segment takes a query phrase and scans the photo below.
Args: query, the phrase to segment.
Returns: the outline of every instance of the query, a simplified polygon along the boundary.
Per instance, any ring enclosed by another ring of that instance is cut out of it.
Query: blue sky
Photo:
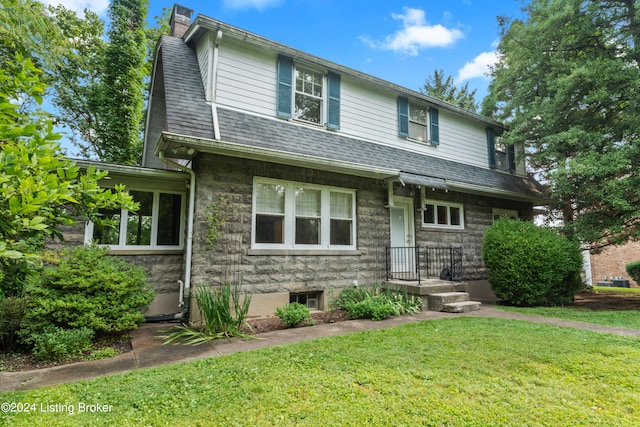
[[[495,62],[495,47],[499,37],[496,16],[522,17],[522,0],[430,0],[416,1],[406,0],[394,1],[372,0],[368,1],[330,0],[213,0],[207,1],[181,0],[179,4],[194,10],[194,15],[202,14],[306,52],[417,91],[437,68],[454,77],[458,85],[468,83],[470,89],[477,89],[477,103],[484,97],[490,80],[486,75],[489,65]],[[109,0],[44,0],[45,3],[62,4],[68,8],[78,11],[88,8],[105,18]],[[150,0],[149,20],[162,13],[162,8],[171,8],[174,3],[164,0]]]

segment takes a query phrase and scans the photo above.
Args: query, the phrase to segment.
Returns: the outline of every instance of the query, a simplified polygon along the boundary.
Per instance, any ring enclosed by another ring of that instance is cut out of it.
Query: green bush
[[[17,333],[20,329],[22,321],[24,317],[26,309],[26,302],[24,298],[5,298],[0,300],[0,352],[11,352],[15,350],[18,336]]]
[[[235,336],[249,338],[248,334],[242,333],[242,328],[247,326],[246,319],[252,297],[246,294],[240,295],[240,284],[227,282],[218,288],[201,286],[195,290],[194,295],[202,322],[198,330],[184,325],[174,327],[168,335],[164,336],[166,344],[174,342],[179,343],[197,345],[224,337],[230,338]]]
[[[626,271],[636,283],[640,284],[640,261],[636,261],[630,263],[626,265]]]
[[[482,249],[483,260],[488,268],[489,281],[496,296],[518,306],[531,306],[535,305],[556,306],[570,302],[583,285],[580,276],[583,262],[579,244],[571,241],[551,229],[539,227],[530,222],[506,219],[502,219],[495,222],[485,233]]]
[[[313,320],[310,317],[310,312],[308,308],[304,305],[296,302],[292,302],[282,307],[277,307],[276,314],[284,323],[287,328],[299,326],[302,322],[307,321],[306,325],[313,324]]]
[[[76,329],[64,329],[56,327],[47,327],[44,332],[31,334],[31,339],[33,343],[33,353],[39,360],[48,361],[56,361],[68,359],[75,355],[79,355],[92,348],[92,340],[94,333],[91,329],[84,327]]]
[[[392,315],[409,314],[415,314],[421,311],[423,306],[422,300],[418,297],[408,297],[406,292],[400,292],[396,290],[387,289],[382,291],[376,285],[370,288],[362,287],[354,287],[344,288],[337,297],[333,298],[330,302],[330,306],[332,310],[345,309],[351,318],[370,318],[373,320],[382,320]]]
[[[116,333],[134,329],[145,320],[141,310],[150,303],[154,294],[148,283],[144,269],[116,257],[107,255],[107,249],[95,247],[78,247],[62,251],[56,265],[44,269],[40,279],[29,286],[27,293],[29,303],[25,318],[23,336],[41,332],[51,325],[67,329],[87,327],[98,333]]]

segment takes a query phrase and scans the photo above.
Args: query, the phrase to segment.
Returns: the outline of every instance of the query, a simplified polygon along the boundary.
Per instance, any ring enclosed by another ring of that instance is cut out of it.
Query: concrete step
[[[462,302],[457,302],[444,304],[441,311],[451,313],[465,313],[479,310],[481,303],[476,301],[464,301]]]
[[[427,295],[427,306],[428,310],[435,311],[442,311],[445,304],[462,302],[469,301],[470,298],[468,293],[464,292],[441,292],[439,293],[434,293]]]

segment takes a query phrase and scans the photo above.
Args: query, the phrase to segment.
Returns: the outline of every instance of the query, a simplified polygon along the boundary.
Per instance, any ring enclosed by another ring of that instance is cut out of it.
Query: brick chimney
[[[191,19],[194,11],[181,5],[175,4],[174,5],[170,20],[170,25],[171,31],[170,35],[176,37],[182,37],[187,31],[191,24]]]

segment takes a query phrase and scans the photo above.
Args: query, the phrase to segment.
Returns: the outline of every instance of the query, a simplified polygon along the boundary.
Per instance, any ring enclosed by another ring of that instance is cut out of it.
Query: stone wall
[[[385,262],[384,247],[389,244],[390,234],[386,184],[382,181],[296,167],[277,165],[271,163],[213,155],[200,155],[195,164],[197,175],[197,194],[194,237],[192,284],[218,284],[226,280],[241,280],[245,291],[253,294],[322,291],[351,285],[355,279],[364,286],[385,281]],[[253,180],[254,176],[354,189],[357,191],[357,250],[344,254],[333,254],[296,251],[251,250],[251,225]],[[484,231],[493,222],[493,208],[518,210],[520,217],[530,219],[532,215],[532,204],[438,190],[434,192],[429,189],[428,198],[464,204],[465,230],[441,230],[421,228],[420,189],[395,183],[394,191],[395,196],[412,197],[414,201],[416,242],[420,245],[429,245],[443,247],[460,246],[464,248],[464,269],[468,280],[486,279],[486,272],[480,255]],[[208,231],[206,208],[216,204],[224,206],[225,220],[220,238],[212,248],[205,239]]]
[[[283,292],[298,293],[320,291],[348,286],[355,281],[364,284],[381,283],[384,275],[384,256],[382,249],[389,238],[389,224],[388,213],[384,206],[385,193],[382,181],[361,178],[309,169],[276,165],[257,161],[210,155],[199,156],[196,164],[197,180],[197,196],[194,233],[192,284],[216,284],[228,280],[241,280],[246,291],[254,294]],[[357,190],[356,201],[357,250],[338,253],[326,251],[285,251],[251,250],[251,224],[253,180],[254,176],[353,189]],[[225,220],[219,240],[211,248],[206,239],[208,229],[206,207],[216,205],[224,206]]]

